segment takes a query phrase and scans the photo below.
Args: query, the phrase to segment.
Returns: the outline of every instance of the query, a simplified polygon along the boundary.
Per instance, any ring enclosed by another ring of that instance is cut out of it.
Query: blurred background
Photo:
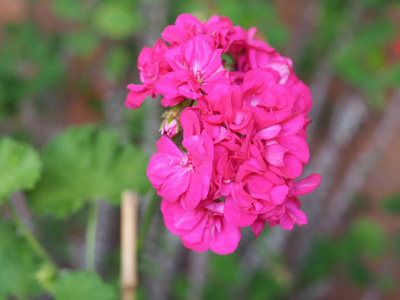
[[[400,299],[400,8],[399,0],[269,0],[221,0],[217,1],[179,0],[0,0],[0,134],[29,144],[39,152],[70,126],[96,123],[115,132],[121,139],[145,150],[148,156],[154,154],[162,110],[158,101],[146,101],[144,106],[134,112],[124,106],[128,83],[138,83],[137,56],[143,46],[152,47],[166,25],[171,24],[180,13],[188,12],[204,20],[215,14],[229,16],[235,24],[245,28],[258,27],[260,34],[283,55],[293,59],[296,75],[312,89],[314,105],[309,117],[313,120],[308,129],[311,160],[303,174],[320,173],[323,180],[320,188],[301,200],[309,221],[308,225],[289,232],[279,228],[267,229],[256,239],[248,228],[242,230],[243,237],[236,252],[224,257],[209,252],[197,253],[185,249],[179,239],[166,230],[159,209],[159,202],[152,206],[149,195],[141,197],[140,210],[141,225],[149,227],[139,255],[139,299],[366,299]],[[88,205],[84,204],[69,214],[60,213],[57,218],[40,208],[32,211],[24,192],[11,195],[11,203],[21,218],[40,240],[56,264],[64,270],[85,269],[85,235]],[[119,214],[118,201],[100,201],[96,248],[96,267],[103,281],[117,290],[119,283]],[[53,299],[25,272],[10,275],[4,273],[5,247],[25,247],[20,243],[11,244],[10,230],[0,229],[0,299]],[[6,290],[4,283],[7,277],[12,275],[19,284],[17,288]],[[1,207],[0,214],[3,224],[11,220],[8,207]],[[34,258],[28,272],[37,272]],[[20,267],[14,263],[10,271]]]

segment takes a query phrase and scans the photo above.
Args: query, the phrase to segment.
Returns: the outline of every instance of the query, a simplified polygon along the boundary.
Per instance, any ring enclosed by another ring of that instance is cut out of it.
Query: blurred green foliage
[[[117,293],[113,289],[113,288],[102,281],[97,274],[81,271],[77,271],[62,275],[60,279],[55,284],[53,293],[55,300],[86,300],[90,299],[103,300],[113,300],[117,299]]]
[[[321,238],[314,243],[312,247],[312,251],[309,253],[307,262],[304,267],[301,276],[304,282],[310,284],[310,283],[323,280],[339,271],[343,271],[353,284],[366,286],[377,283],[381,280],[379,276],[375,275],[367,265],[367,261],[372,260],[379,260],[386,254],[389,244],[393,243],[393,239],[386,235],[382,227],[372,220],[365,218],[357,218],[349,227],[347,231],[338,238],[332,239]]]
[[[59,39],[52,36],[47,36],[40,31],[37,24],[27,21],[26,23],[16,24],[12,24],[4,28],[4,41],[1,42],[0,53],[0,125],[5,118],[15,114],[18,110],[20,102],[28,98],[34,97],[47,90],[55,87],[65,80],[64,68],[62,60],[59,54],[61,49]]]
[[[382,199],[382,207],[387,213],[395,215],[399,215],[400,213],[400,192],[396,192],[398,193],[395,193],[386,197],[387,198]]]
[[[21,143],[19,143],[9,138],[2,138],[0,141],[0,204],[1,205],[6,198],[11,194],[18,191],[33,188],[40,176],[41,170],[41,162],[39,157],[35,150],[31,146]]]
[[[12,296],[17,297],[20,299],[28,299],[28,296],[40,295],[41,289],[38,282],[35,278],[35,273],[39,270],[40,262],[35,256],[23,238],[19,236],[16,230],[11,224],[1,221],[0,222],[0,264],[1,268],[0,275],[0,299],[5,300]]]
[[[44,171],[41,179],[37,186],[28,196],[33,209],[40,214],[50,214],[57,217],[63,218],[77,211],[90,201],[106,200],[113,204],[120,204],[121,190],[132,189],[141,193],[145,193],[151,185],[145,175],[148,161],[144,153],[138,148],[131,145],[121,145],[116,134],[109,130],[97,128],[93,126],[71,128],[59,136],[44,149],[43,156]]]

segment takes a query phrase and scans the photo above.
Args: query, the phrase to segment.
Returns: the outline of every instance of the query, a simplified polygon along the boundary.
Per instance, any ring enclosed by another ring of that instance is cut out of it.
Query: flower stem
[[[150,201],[147,206],[144,218],[140,227],[140,229],[137,246],[137,252],[139,253],[143,247],[150,224],[156,208],[159,201],[159,197],[154,190],[151,196]]]
[[[13,205],[10,200],[10,203],[5,203],[12,216],[17,227],[35,254],[45,262],[54,267],[56,266],[46,251],[39,242],[22,220],[16,211]]]
[[[86,234],[86,270],[94,272],[96,271],[95,261],[96,245],[96,235],[98,219],[98,213],[99,207],[97,201],[90,204],[88,220]]]

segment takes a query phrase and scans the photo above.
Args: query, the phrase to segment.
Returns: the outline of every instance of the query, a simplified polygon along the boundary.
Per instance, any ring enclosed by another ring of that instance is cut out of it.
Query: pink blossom
[[[183,208],[190,210],[193,209],[198,205],[200,201],[206,198],[209,190],[212,170],[213,150],[213,144],[209,135],[205,131],[200,135],[194,135],[183,140],[182,145],[187,149],[188,153],[184,155],[179,149],[170,139],[164,136],[157,142],[157,148],[158,152],[151,158],[147,171],[147,175],[153,185],[157,190],[158,194],[166,200],[172,202],[179,201]]]
[[[304,212],[300,210],[301,203],[297,197],[311,192],[318,187],[321,181],[321,176],[317,174],[313,174],[305,178],[296,182],[292,180],[288,180],[287,183],[290,188],[287,200],[282,205],[278,205],[272,210],[264,214],[260,214],[252,226],[252,230],[257,237],[263,229],[266,222],[269,222],[270,227],[273,227],[279,224],[283,229],[292,230],[295,224],[301,226],[307,224],[307,218]]]
[[[197,36],[190,39],[186,44],[167,50],[164,56],[173,70],[161,77],[157,85],[156,92],[164,96],[162,103],[165,106],[172,106],[177,104],[187,98],[192,99],[196,99],[211,92],[217,83],[221,83],[230,84],[228,74],[222,65],[221,56],[222,50],[218,49],[214,51],[207,36]]]
[[[240,228],[250,226],[257,238],[267,222],[271,228],[277,225],[290,231],[295,224],[302,226],[308,223],[306,215],[300,208],[301,203],[298,197],[314,190],[322,181],[317,173],[297,181],[310,158],[306,131],[309,123],[308,114],[313,104],[309,88],[296,77],[291,59],[282,56],[263,40],[255,37],[257,29],[253,28],[247,31],[238,26],[234,26],[230,19],[215,15],[203,23],[190,14],[182,14],[176,20],[175,24],[167,27],[162,33],[163,40],[158,40],[152,49],[144,47],[139,56],[138,66],[142,85],[130,84],[126,105],[133,109],[138,108],[147,96],[162,95],[161,105],[172,108],[165,112],[160,130],[163,135],[157,143],[157,153],[152,156],[146,174],[162,199],[161,208],[167,228],[173,233],[179,236],[186,247],[198,251],[211,250],[220,254],[229,254],[237,248],[240,237]]]
[[[230,223],[224,216],[224,202],[213,202],[205,206],[199,207],[193,210],[186,210],[176,202],[172,203],[163,199],[161,204],[161,208],[166,226],[172,233],[179,236],[186,247],[195,251],[202,252],[209,249],[218,254],[230,254],[236,249],[241,238],[240,228]]]
[[[163,75],[170,71],[170,68],[164,58],[165,51],[168,49],[167,45],[160,39],[158,39],[153,48],[143,47],[138,59],[138,68],[140,71],[140,79],[143,85],[129,84],[127,87],[130,91],[125,102],[126,106],[132,109],[139,108],[146,97],[150,95],[155,99],[155,93],[154,88],[159,76]]]

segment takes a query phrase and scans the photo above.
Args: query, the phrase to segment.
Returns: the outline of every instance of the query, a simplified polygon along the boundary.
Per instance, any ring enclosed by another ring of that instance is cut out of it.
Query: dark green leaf
[[[26,144],[17,142],[9,138],[0,139],[0,203],[12,193],[16,192],[23,189],[31,189],[35,185],[39,178],[41,171],[41,162],[39,156],[33,148]]]
[[[93,33],[87,30],[80,30],[74,31],[69,33],[65,35],[64,40],[64,44],[67,48],[71,50],[80,57],[85,58],[89,57],[98,46],[100,42],[97,36]]]
[[[365,264],[364,264],[360,261],[356,259],[351,261],[346,264],[345,265],[346,272],[352,282],[358,285],[365,286],[369,284],[372,278],[372,275],[368,269]]]
[[[115,204],[119,204],[121,192],[126,189],[131,189],[141,193],[146,193],[149,187],[149,182],[146,176],[146,171],[148,160],[144,153],[138,148],[131,145],[122,145],[115,133],[109,130],[101,130],[93,126],[71,128],[60,135],[46,147],[43,153],[44,173],[42,179],[34,190],[28,196],[33,209],[42,214],[49,214],[59,217],[64,217],[75,212],[88,202],[103,199]]]
[[[400,214],[400,193],[396,193],[394,194],[389,196],[383,199],[381,205],[382,203],[382,207],[387,213],[396,215]]]
[[[57,16],[61,18],[62,19],[72,21],[77,21],[82,19],[86,16],[88,9],[82,5],[86,2],[85,1],[77,0],[53,0],[52,3],[53,9]]]
[[[53,294],[56,300],[87,300],[91,299],[102,300],[114,300],[118,298],[115,292],[112,287],[103,282],[97,275],[92,273],[81,271],[76,272],[72,272],[64,275],[57,281],[55,285]]]
[[[374,222],[368,219],[364,218],[359,218],[352,224],[347,235],[344,240],[344,244],[349,252],[349,260],[351,260],[355,257],[360,257],[360,255],[365,255],[374,258],[379,258],[384,254],[387,243],[386,236],[384,231],[381,226]]]
[[[130,60],[129,52],[123,48],[121,47],[116,47],[111,49],[107,56],[105,64],[105,71],[107,76],[110,80],[115,81],[119,80],[124,75],[126,71],[129,66]]]
[[[99,5],[94,13],[93,18],[93,24],[98,33],[103,36],[108,38],[115,39],[122,39],[130,37],[133,33],[138,31],[141,27],[142,21],[140,16],[131,5],[127,5],[122,2],[105,2]]]
[[[14,228],[9,224],[2,222],[0,222],[0,295],[0,299],[8,299],[8,297],[14,296],[23,299],[40,293],[40,288],[35,276],[35,272],[39,269],[40,263],[24,240],[18,236]]]

